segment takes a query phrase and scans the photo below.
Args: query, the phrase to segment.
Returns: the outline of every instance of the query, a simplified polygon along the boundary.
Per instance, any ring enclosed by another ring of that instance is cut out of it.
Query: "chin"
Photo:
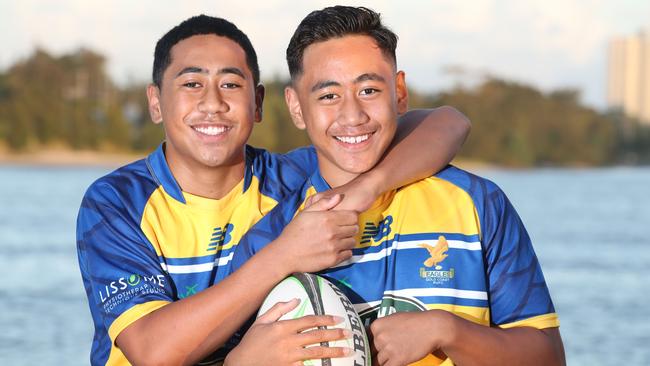
[[[198,161],[199,160],[203,166],[214,168],[219,166],[224,165],[225,157],[223,156],[211,154],[203,154],[199,157]]]
[[[355,163],[348,164],[344,164],[341,166],[342,170],[346,171],[348,173],[357,175],[362,174],[372,169],[376,163],[376,160],[375,162]]]

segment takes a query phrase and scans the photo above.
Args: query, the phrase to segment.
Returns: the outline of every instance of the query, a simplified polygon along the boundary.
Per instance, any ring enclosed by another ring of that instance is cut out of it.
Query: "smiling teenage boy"
[[[375,363],[381,365],[435,365],[443,363],[499,365],[558,365],[564,362],[558,319],[526,230],[503,192],[492,182],[450,166],[433,176],[383,194],[358,219],[364,230],[357,234],[353,257],[320,273],[335,282],[349,297],[370,329],[375,351]],[[286,198],[244,236],[236,250],[232,265],[236,268],[270,242],[304,207],[305,201],[312,195],[347,183],[374,166],[392,140],[396,130],[396,116],[407,110],[407,91],[404,72],[396,70],[395,50],[397,37],[381,23],[379,15],[368,9],[337,6],[310,13],[299,25],[286,50],[292,82],[284,94],[295,125],[306,130],[317,151],[319,168],[298,191]],[[229,354],[227,362],[235,365],[262,364],[254,360],[260,352],[273,352],[261,348],[258,339],[266,320],[253,325],[240,344]]]
[[[259,70],[254,49],[245,34],[225,19],[200,16],[186,20],[163,36],[157,43],[154,57],[153,84],[146,89],[152,121],[163,124],[167,140],[147,158],[123,167],[94,182],[84,196],[78,216],[77,245],[80,267],[95,327],[91,356],[92,365],[159,364],[194,364],[219,348],[257,308],[272,286],[293,271],[317,271],[349,258],[358,215],[350,209],[360,210],[382,190],[416,178],[420,174],[444,165],[459,148],[467,132],[467,122],[454,110],[415,111],[407,117],[425,122],[405,122],[404,137],[371,174],[366,174],[340,191],[348,196],[341,202],[342,195],[334,195],[318,202],[283,232],[282,239],[223,281],[215,283],[242,235],[312,172],[316,165],[314,148],[303,148],[284,155],[274,154],[245,145],[254,124],[262,119],[263,86],[259,82]],[[311,328],[315,325],[331,325],[335,320],[328,316],[295,321],[295,327]],[[339,331],[309,333],[302,343],[343,337]],[[343,349],[312,349],[315,356],[341,356]],[[415,151],[422,152],[414,163],[396,172],[400,162]],[[307,228],[320,227],[319,233],[311,233]],[[405,133],[414,128],[418,133]]]

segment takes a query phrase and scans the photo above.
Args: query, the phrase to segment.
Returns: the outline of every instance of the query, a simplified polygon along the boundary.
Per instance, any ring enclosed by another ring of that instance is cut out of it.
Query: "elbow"
[[[172,364],[171,360],[164,355],[158,350],[151,349],[150,347],[143,347],[136,352],[123,350],[123,352],[130,363],[135,366],[157,366],[170,365]]]
[[[118,336],[116,343],[130,364],[137,366],[159,366],[192,364],[187,358],[188,355],[181,352],[176,348],[171,345],[157,342],[150,338],[143,337],[137,340],[148,339],[150,341],[142,342],[136,342],[133,337],[129,338]]]
[[[178,354],[170,354],[159,349],[154,350],[150,350],[150,352],[145,355],[144,352],[136,357],[127,357],[130,363],[135,366],[163,366],[182,365],[191,364],[184,360],[178,358]]]
[[[547,344],[548,354],[551,355],[552,360],[551,360],[546,364],[561,366],[566,366],[566,361],[564,348],[562,339],[558,328],[548,328],[540,330],[540,331],[545,337]]]
[[[469,135],[471,131],[471,121],[462,113],[455,108],[451,106],[445,106],[447,105],[436,108],[436,112],[440,114],[442,118],[446,120],[451,122],[451,127],[455,129],[459,136],[461,136],[461,141],[464,142]]]

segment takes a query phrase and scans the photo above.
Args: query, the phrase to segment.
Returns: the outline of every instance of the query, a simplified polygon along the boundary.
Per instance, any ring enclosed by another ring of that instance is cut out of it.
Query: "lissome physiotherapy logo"
[[[163,291],[165,284],[165,277],[162,275],[148,275],[131,274],[119,278],[105,285],[103,289],[99,290],[98,294],[101,302],[107,311],[135,296],[141,293],[150,293]]]

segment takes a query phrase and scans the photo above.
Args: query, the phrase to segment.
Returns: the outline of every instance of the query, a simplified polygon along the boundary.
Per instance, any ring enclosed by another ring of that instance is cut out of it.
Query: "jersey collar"
[[[320,172],[320,169],[316,169],[312,175],[310,176],[309,181],[310,185],[314,187],[314,188],[318,193],[326,191],[330,189],[331,189],[331,187],[325,180],[322,176]]]
[[[164,152],[164,142],[157,147],[157,149],[146,158],[146,164],[151,174],[158,185],[163,187],[164,191],[173,198],[181,203],[186,204],[186,200],[181,189],[173,175],[166,160]],[[245,192],[251,184],[253,172],[252,172],[254,153],[251,147],[246,145],[246,153],[245,155],[246,167],[244,171],[244,182],[242,192]]]

